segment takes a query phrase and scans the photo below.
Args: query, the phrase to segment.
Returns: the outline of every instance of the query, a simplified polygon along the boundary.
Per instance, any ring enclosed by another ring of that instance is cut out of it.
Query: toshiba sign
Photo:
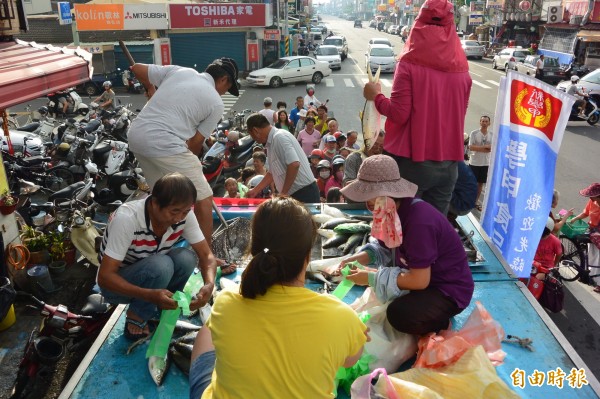
[[[265,4],[249,3],[227,3],[223,4],[199,4],[195,5],[181,4],[169,4],[170,24],[171,29],[213,28],[244,27],[264,27],[266,23],[266,9]]]
[[[77,31],[116,30],[137,30],[168,29],[168,18],[166,4],[74,4],[77,27]]]

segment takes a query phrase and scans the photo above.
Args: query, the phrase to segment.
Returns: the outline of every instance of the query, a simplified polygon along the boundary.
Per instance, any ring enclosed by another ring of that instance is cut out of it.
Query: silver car
[[[478,59],[482,59],[485,53],[485,47],[475,40],[461,40],[461,44],[467,58],[472,57]]]
[[[516,48],[505,48],[495,55],[492,62],[492,66],[494,69],[501,68],[505,70],[516,70],[516,63],[524,61],[526,57],[530,54],[528,50],[518,47]]]
[[[588,93],[593,91],[596,94],[600,93],[600,69],[597,69],[584,76],[579,80],[578,85],[584,89]],[[566,91],[571,84],[570,80],[566,80],[561,82],[556,87],[561,90]]]
[[[392,48],[386,45],[380,44],[372,44],[367,53],[365,53],[366,58],[365,67],[367,70],[369,65],[370,65],[371,70],[374,74],[380,66],[382,74],[386,72],[394,73],[396,68],[396,57]]]
[[[342,60],[340,55],[336,46],[330,45],[322,45],[316,50],[314,54],[316,59],[320,61],[328,62],[330,69],[341,69]]]

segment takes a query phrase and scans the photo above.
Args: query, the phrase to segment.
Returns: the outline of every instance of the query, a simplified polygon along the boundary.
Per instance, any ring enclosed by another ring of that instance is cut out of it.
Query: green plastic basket
[[[582,220],[578,220],[572,223],[569,221],[575,216],[569,216],[567,223],[565,223],[561,229],[561,233],[570,238],[572,238],[578,235],[583,234],[588,230],[588,224]]]

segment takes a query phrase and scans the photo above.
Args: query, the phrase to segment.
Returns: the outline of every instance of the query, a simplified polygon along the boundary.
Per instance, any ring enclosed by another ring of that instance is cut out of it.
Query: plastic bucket
[[[6,315],[2,321],[0,321],[0,331],[3,331],[7,329],[13,325],[16,321],[16,317],[14,309],[14,305],[11,305]]]
[[[35,340],[34,345],[38,356],[43,364],[51,365],[57,362],[62,357],[64,348],[63,348],[62,344],[49,337],[40,337]]]
[[[52,282],[48,268],[46,265],[35,265],[27,270],[27,273],[32,282],[35,286],[40,288],[47,293],[54,291],[54,286]]]

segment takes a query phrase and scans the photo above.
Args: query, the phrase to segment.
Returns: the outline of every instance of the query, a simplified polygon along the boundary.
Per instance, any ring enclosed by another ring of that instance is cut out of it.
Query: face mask
[[[336,176],[337,180],[342,180],[344,175],[344,172],[342,171],[338,171],[337,173],[336,171]]]
[[[320,173],[319,171],[319,175],[322,179],[326,179],[330,177],[330,172],[328,171],[321,171]]]

